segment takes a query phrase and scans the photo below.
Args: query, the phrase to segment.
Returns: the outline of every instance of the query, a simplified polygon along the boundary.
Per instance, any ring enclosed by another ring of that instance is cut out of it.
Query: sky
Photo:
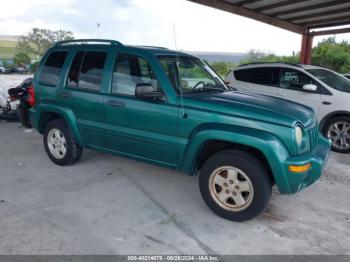
[[[47,28],[53,30],[59,29],[73,31],[75,38],[99,38],[114,39],[126,44],[162,46],[175,49],[175,45],[173,25],[175,25],[175,30],[177,49],[189,51],[240,52],[246,52],[251,49],[255,49],[274,53],[278,55],[291,55],[293,51],[299,52],[301,43],[301,36],[297,34],[250,19],[197,4],[184,0],[13,0],[2,3],[0,10],[0,35],[21,35],[27,33],[32,27]],[[337,40],[350,40],[350,34],[336,35]],[[317,36],[314,40],[314,45],[323,38]],[[98,22],[100,24],[99,31],[97,26]]]

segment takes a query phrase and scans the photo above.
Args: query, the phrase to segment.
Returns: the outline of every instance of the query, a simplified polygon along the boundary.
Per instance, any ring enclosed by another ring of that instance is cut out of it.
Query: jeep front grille
[[[308,130],[310,145],[310,151],[313,151],[317,145],[318,135],[319,131],[318,133],[318,125],[316,124],[312,126],[311,126]]]

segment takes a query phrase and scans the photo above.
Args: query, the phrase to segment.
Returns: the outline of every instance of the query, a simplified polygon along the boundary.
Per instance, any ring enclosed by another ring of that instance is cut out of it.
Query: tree
[[[336,42],[335,37],[329,37],[329,38],[322,40],[317,46],[312,49],[312,64],[330,69],[340,73],[350,73],[350,43],[346,41]],[[299,63],[300,54],[289,56],[284,56],[280,57],[272,53],[268,53],[258,50],[250,50],[246,59],[240,61],[240,64],[250,63],[257,62],[281,62],[292,63],[296,64]]]
[[[273,53],[269,52],[265,52],[260,50],[255,50],[253,49],[248,52],[248,57],[240,61],[240,64],[256,63],[263,62],[280,62],[291,63],[295,64],[299,63],[299,54],[295,55],[294,52],[292,56],[278,56]]]
[[[9,63],[7,59],[3,59],[1,62],[2,66],[8,69],[9,68],[11,68],[11,64]]]
[[[50,29],[45,29],[33,28],[31,32],[24,36],[21,36],[17,45],[18,52],[23,52],[29,55],[33,55],[41,57],[47,49],[51,47],[55,42],[65,40],[70,40],[74,39],[73,33],[69,31],[60,30],[56,31],[48,30]]]
[[[275,62],[278,58],[277,56],[272,53],[268,52],[263,52],[265,51],[252,49],[250,50],[249,50],[247,58],[246,58],[239,62],[242,64],[252,63],[261,62]]]
[[[37,70],[39,66],[40,61],[39,63],[39,61],[36,61],[31,64],[29,70],[30,68],[30,72],[35,73]]]
[[[14,65],[19,66],[24,66],[30,64],[31,60],[28,54],[27,54],[23,52],[19,52],[14,55],[13,60]]]
[[[231,63],[223,61],[219,61],[211,63],[211,67],[222,77],[225,77],[227,74],[235,65]]]
[[[325,39],[318,44],[312,51],[312,64],[331,69],[340,73],[350,73],[350,45],[348,41],[344,41],[337,43],[334,37],[330,37]]]

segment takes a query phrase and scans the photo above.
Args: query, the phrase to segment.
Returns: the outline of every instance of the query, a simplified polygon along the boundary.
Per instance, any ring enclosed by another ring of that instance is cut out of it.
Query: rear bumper
[[[330,142],[325,138],[321,135],[319,135],[317,146],[314,151],[300,156],[294,157],[290,157],[286,159],[284,168],[285,172],[285,181],[287,185],[277,185],[281,193],[290,194],[295,193],[310,185],[319,179],[323,172],[329,156],[330,150]],[[291,165],[301,166],[309,163],[311,163],[311,167],[308,171],[300,173],[294,173],[289,171],[288,167]]]

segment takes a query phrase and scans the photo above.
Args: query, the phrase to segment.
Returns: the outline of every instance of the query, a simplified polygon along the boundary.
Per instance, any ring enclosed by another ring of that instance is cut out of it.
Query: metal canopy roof
[[[209,6],[253,19],[273,25],[300,34],[308,34],[312,28],[313,29],[337,26],[346,25],[350,25],[350,0],[188,0],[190,1]],[[340,29],[310,32],[314,35],[320,35],[350,32],[350,28],[344,28]]]

